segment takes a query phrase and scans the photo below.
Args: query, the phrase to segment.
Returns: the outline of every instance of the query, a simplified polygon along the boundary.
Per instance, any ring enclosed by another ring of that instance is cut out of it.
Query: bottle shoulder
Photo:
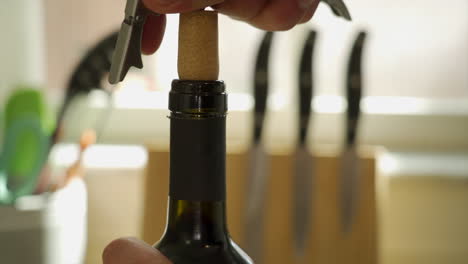
[[[153,246],[159,250],[175,264],[255,264],[248,256],[230,237],[228,240],[216,242],[196,241],[184,241],[166,240],[164,239]]]

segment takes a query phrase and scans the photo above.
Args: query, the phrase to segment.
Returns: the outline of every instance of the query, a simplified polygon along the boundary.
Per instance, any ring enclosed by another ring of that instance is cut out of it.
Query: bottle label
[[[225,115],[200,118],[195,118],[177,117],[172,114],[170,129],[171,129],[170,148],[170,194],[171,198],[181,200],[204,201],[218,201],[225,200],[226,195],[225,184],[226,134],[226,119]]]

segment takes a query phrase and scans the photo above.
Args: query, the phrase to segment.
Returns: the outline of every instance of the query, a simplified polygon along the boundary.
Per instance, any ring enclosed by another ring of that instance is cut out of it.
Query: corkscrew
[[[132,66],[141,69],[143,65],[141,53],[141,44],[144,24],[148,15],[161,15],[152,11],[145,7],[141,0],[127,0],[125,11],[125,16],[121,26],[114,54],[113,55],[111,68],[109,76],[109,83],[114,84],[123,81],[128,71]],[[329,5],[335,15],[351,20],[350,14],[343,0],[321,0]]]
[[[339,17],[342,17],[347,20],[351,20],[351,16],[349,11],[343,0],[321,0],[324,2],[328,4],[334,14]]]
[[[114,84],[123,81],[128,71],[132,66],[141,69],[143,65],[141,53],[141,44],[144,24],[148,15],[160,15],[151,11],[145,7],[141,0],[127,0],[125,11],[125,17],[121,26],[112,60],[111,68],[109,76],[109,83]]]

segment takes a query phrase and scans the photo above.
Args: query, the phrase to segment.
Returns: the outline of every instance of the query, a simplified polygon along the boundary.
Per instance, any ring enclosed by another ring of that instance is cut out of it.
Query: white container
[[[0,263],[11,264],[84,264],[87,232],[87,192],[84,182],[80,179],[73,181],[66,187],[52,194],[29,196],[20,198],[14,206],[0,206]]]

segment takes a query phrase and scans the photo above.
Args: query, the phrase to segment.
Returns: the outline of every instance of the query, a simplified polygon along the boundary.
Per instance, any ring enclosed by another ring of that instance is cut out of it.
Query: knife
[[[262,264],[263,226],[264,228],[266,191],[268,172],[267,156],[263,148],[262,141],[263,128],[266,110],[269,84],[268,79],[269,72],[268,69],[271,45],[273,37],[273,32],[266,32],[258,50],[255,68],[254,85],[254,123],[252,147],[249,151],[249,169],[248,174],[247,197],[245,227],[245,232],[246,250],[253,260],[258,264]]]
[[[315,42],[317,34],[316,31],[310,31],[308,35],[303,48],[298,76],[299,120],[299,130],[298,141],[294,157],[295,166],[294,175],[294,201],[293,199],[294,217],[293,226],[294,234],[295,252],[297,257],[302,257],[304,254],[311,216],[312,204],[310,200],[310,194],[312,190],[313,178],[313,159],[307,147],[307,138],[309,122],[311,114],[311,102],[313,95],[313,69],[312,65]]]
[[[360,115],[360,103],[362,95],[362,52],[366,36],[366,32],[360,32],[355,40],[348,63],[346,90],[347,105],[348,104],[346,116],[346,124],[345,147],[341,157],[342,166],[341,177],[341,204],[342,230],[346,233],[350,232],[355,219],[358,201],[360,173],[359,162],[359,158],[356,150],[358,126]]]

